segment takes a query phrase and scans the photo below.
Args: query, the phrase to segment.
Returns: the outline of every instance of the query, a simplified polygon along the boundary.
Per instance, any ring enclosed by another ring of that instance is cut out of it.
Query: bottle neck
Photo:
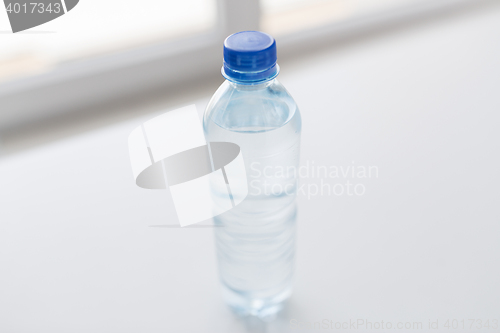
[[[235,83],[239,85],[259,85],[263,83],[271,81],[278,76],[280,70],[279,66],[276,62],[273,66],[265,70],[257,72],[238,71],[228,68],[225,63],[221,70],[222,75],[229,81]]]
[[[274,77],[266,81],[262,81],[257,83],[250,84],[247,82],[243,82],[231,80],[226,80],[228,83],[236,89],[242,91],[254,91],[261,90],[265,89],[277,81],[278,80]]]

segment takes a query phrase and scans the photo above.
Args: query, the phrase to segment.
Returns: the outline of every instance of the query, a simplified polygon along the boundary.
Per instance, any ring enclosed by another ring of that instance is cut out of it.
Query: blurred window
[[[215,25],[217,12],[217,0],[212,0],[81,0],[75,8],[59,18],[34,28],[14,34],[12,34],[7,14],[4,8],[0,8],[0,82],[13,78],[46,70],[59,63],[112,52],[136,48],[149,44],[194,34],[212,29]]]
[[[262,12],[261,25],[263,30],[277,36],[323,25],[327,23],[344,21],[365,15],[374,13],[406,5],[413,2],[418,2],[418,0],[261,0],[261,8]]]
[[[3,108],[0,114],[0,130],[40,118],[71,111],[76,104],[80,108],[107,100],[117,99],[139,87],[146,89],[160,83],[166,86],[175,84],[181,72],[185,81],[198,79],[220,64],[221,41],[229,34],[243,29],[256,28],[278,37],[287,36],[290,50],[301,48],[304,35],[296,37],[296,32],[307,31],[306,38],[323,38],[323,33],[336,34],[335,26],[353,30],[370,29],[378,24],[410,15],[428,12],[444,7],[479,0],[81,0],[73,10],[54,20],[28,30],[12,34],[6,10],[0,8],[0,102]],[[155,73],[159,75],[139,75],[137,73]],[[66,98],[57,98],[61,93],[62,88]],[[348,24],[365,22],[369,24]]]

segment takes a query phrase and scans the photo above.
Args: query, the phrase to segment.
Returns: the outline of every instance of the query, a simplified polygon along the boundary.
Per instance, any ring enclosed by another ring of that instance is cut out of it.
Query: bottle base
[[[291,285],[272,297],[253,297],[248,294],[235,291],[222,284],[224,298],[229,307],[237,316],[241,317],[254,316],[266,321],[274,320],[279,312],[283,309],[284,303],[290,296],[292,291]]]

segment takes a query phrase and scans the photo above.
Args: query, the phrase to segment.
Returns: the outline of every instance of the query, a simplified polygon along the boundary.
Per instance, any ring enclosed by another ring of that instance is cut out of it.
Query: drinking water
[[[246,169],[248,194],[245,200],[231,210],[214,218],[215,226],[215,238],[219,273],[226,301],[233,310],[239,314],[263,317],[271,316],[280,310],[284,301],[290,296],[294,263],[296,223],[297,210],[295,200],[297,188],[301,125],[300,113],[293,99],[277,79],[279,68],[276,62],[276,43],[272,37],[262,32],[248,31],[229,36],[224,43],[224,66],[222,72],[226,80],[213,96],[204,114],[203,124],[207,142],[233,142],[240,146]],[[219,189],[213,188],[216,197]]]

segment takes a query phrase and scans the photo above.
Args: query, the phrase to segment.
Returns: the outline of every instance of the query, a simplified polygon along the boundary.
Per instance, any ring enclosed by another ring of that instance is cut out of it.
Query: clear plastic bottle
[[[221,71],[226,80],[215,93],[208,105],[203,120],[205,135],[208,142],[233,142],[240,146],[247,173],[248,195],[244,201],[231,210],[214,218],[215,224],[215,238],[219,272],[226,300],[232,309],[239,314],[266,317],[272,316],[281,309],[283,301],[290,296],[294,264],[296,209],[295,199],[297,186],[301,125],[301,116],[294,100],[276,78],[280,70],[276,62],[276,44],[273,38],[267,34],[253,31],[246,31],[229,36],[224,43],[224,65]]]

